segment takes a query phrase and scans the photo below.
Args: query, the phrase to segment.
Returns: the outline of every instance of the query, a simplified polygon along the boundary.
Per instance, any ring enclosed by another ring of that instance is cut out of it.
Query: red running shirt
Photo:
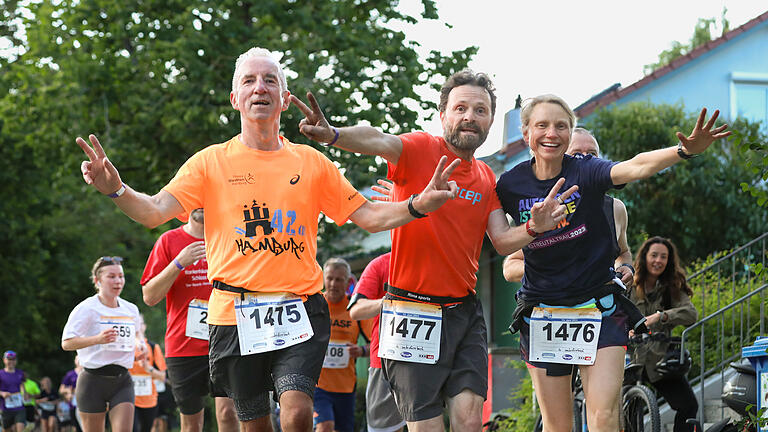
[[[354,291],[372,300],[383,298],[386,292],[384,286],[388,278],[390,266],[390,259],[391,253],[387,253],[376,258],[370,262],[363,272]],[[379,338],[379,315],[373,318],[373,322],[370,340],[370,366],[374,368],[381,368],[381,360],[378,356]]]
[[[187,312],[190,301],[194,299],[208,300],[212,291],[212,287],[207,277],[207,261],[204,259],[186,267],[181,272],[172,285],[166,296],[167,328],[165,338],[166,357],[183,357],[208,355],[209,344],[206,340],[186,337]],[[187,234],[182,227],[168,231],[159,237],[149,257],[140,282],[142,286],[146,284],[168,266],[184,247],[193,242],[203,240]]]

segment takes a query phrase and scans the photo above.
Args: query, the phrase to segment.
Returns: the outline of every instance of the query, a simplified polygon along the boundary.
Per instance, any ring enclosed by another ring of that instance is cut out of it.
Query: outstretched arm
[[[508,255],[520,249],[530,243],[535,238],[529,234],[529,230],[537,235],[554,229],[557,224],[565,218],[566,207],[561,203],[577,190],[578,186],[573,186],[556,198],[558,190],[564,185],[566,179],[560,178],[550,191],[544,201],[536,203],[531,209],[531,218],[527,223],[511,228],[502,209],[498,209],[490,213],[487,228],[487,232],[496,251],[502,255]]]
[[[91,134],[89,138],[93,148],[80,137],[75,140],[90,160],[81,162],[81,170],[84,181],[88,184],[93,186],[104,195],[120,194],[113,199],[116,205],[127,215],[134,220],[150,228],[156,227],[183,212],[183,208],[177,200],[168,192],[162,191],[153,196],[148,195],[135,191],[123,183],[117,170],[107,157],[100,143],[95,135]]]
[[[611,170],[611,178],[615,186],[647,178],[680,161],[681,157],[678,153],[678,147],[670,147],[662,149],[640,153],[631,159],[614,165]],[[729,136],[731,131],[724,132],[729,125],[725,124],[713,129],[716,120],[719,114],[718,109],[705,125],[706,107],[701,112],[693,130],[688,138],[678,131],[676,134],[681,144],[681,151],[687,155],[695,155],[703,152],[716,140]]]
[[[408,201],[396,202],[372,202],[366,201],[363,205],[350,215],[349,219],[362,228],[370,232],[375,232],[387,230],[406,224],[416,218],[410,210]],[[432,178],[423,191],[414,198],[411,204],[416,213],[426,214],[436,210],[447,201],[454,198],[457,192],[456,182],[448,180],[453,171],[459,164],[460,160],[456,159],[446,168],[447,156],[442,156],[438,164]]]
[[[321,143],[328,143],[345,150],[357,153],[381,156],[391,163],[396,164],[402,151],[402,143],[397,136],[384,133],[370,126],[359,126],[340,128],[332,127],[327,121],[321,108],[312,93],[308,91],[307,96],[311,109],[293,94],[290,101],[299,108],[306,117],[299,122],[299,131],[308,138]]]

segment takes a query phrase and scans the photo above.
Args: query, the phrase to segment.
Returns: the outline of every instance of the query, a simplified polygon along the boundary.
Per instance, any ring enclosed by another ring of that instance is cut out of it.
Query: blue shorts
[[[313,421],[315,425],[328,421],[334,421],[334,430],[340,432],[354,432],[354,416],[355,392],[346,393],[328,392],[319,388],[315,388],[314,399],[314,417]]]
[[[601,327],[598,342],[598,349],[611,346],[626,346],[628,341],[628,332],[629,330],[627,322],[628,318],[620,304],[616,304],[615,310],[609,315],[603,315],[601,323]],[[547,372],[547,376],[566,376],[571,374],[573,369],[573,364],[568,364],[541,362],[533,362],[529,361],[528,356],[530,349],[529,333],[530,327],[526,318],[520,331],[520,344],[521,358],[530,366],[537,368],[544,368]]]

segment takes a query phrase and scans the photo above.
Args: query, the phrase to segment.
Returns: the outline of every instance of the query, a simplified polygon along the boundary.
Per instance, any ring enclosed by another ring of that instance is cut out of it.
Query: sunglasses
[[[103,256],[99,258],[100,262],[99,263],[98,268],[109,265],[118,264],[118,265],[122,263],[123,262],[123,258],[118,256]]]

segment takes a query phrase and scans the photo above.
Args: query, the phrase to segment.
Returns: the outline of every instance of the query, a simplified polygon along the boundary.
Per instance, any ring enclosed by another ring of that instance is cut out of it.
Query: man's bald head
[[[597,141],[590,131],[580,127],[574,129],[570,143],[566,153],[572,155],[579,153],[584,155],[589,154],[599,158],[599,147]]]

